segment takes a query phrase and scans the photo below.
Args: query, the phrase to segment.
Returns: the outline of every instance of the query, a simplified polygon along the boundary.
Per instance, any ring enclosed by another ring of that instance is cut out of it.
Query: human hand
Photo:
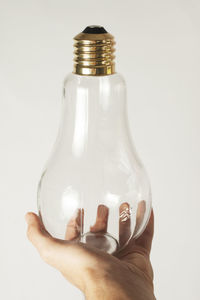
[[[80,219],[80,210],[78,216],[70,221],[67,227],[66,234],[66,240],[61,240],[53,238],[45,229],[39,217],[33,213],[28,213],[26,216],[28,227],[27,234],[29,239],[39,252],[43,260],[50,265],[54,267],[62,273],[64,277],[81,290],[85,295],[87,300],[103,299],[108,300],[155,300],[153,289],[153,273],[149,257],[150,253],[153,234],[154,219],[153,210],[148,224],[142,235],[136,240],[132,239],[126,248],[120,252],[112,255],[106,253],[82,243],[77,243],[76,239],[80,233],[78,224]],[[92,232],[106,232],[108,215],[108,207],[100,205],[97,212],[97,219],[95,224],[91,229]],[[124,235],[127,231],[131,221],[127,218],[126,222],[120,224],[120,230],[121,242],[122,244]],[[143,211],[142,206],[139,206],[137,213],[137,218],[136,227],[140,220]],[[125,203],[120,206],[120,210],[127,209],[127,204]]]

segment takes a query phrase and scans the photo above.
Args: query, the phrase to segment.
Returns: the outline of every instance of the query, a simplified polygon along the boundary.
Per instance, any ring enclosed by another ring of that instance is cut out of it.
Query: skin
[[[146,229],[138,239],[131,239],[129,243],[123,250],[112,255],[106,253],[87,244],[77,242],[77,239],[80,234],[80,220],[84,218],[84,211],[78,210],[77,214],[70,221],[67,226],[65,240],[54,239],[45,229],[39,217],[33,213],[27,213],[26,218],[28,226],[27,235],[32,244],[36,247],[42,259],[48,264],[60,271],[67,280],[77,287],[84,293],[87,300],[94,300],[98,299],[111,300],[155,300],[153,289],[153,272],[149,257],[150,253],[153,235],[154,221],[153,210]],[[129,206],[127,203],[123,203],[119,209],[120,220],[119,227],[120,245],[123,246],[130,229]],[[107,206],[99,205],[97,212],[96,223],[89,229],[93,233],[102,233],[106,232],[109,212]],[[137,214],[136,229],[140,223],[145,211],[144,200],[138,206]],[[91,240],[86,241],[90,244]]]

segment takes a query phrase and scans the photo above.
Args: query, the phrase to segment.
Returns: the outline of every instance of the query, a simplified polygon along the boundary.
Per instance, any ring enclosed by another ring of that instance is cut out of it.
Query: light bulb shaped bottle
[[[54,237],[65,240],[72,240],[85,243],[109,253],[113,253],[125,247],[131,238],[137,238],[144,230],[151,212],[151,194],[149,181],[143,166],[138,157],[132,143],[129,131],[126,110],[126,87],[123,77],[115,72],[114,55],[114,38],[101,26],[88,26],[84,31],[75,37],[75,47],[74,72],[68,75],[64,83],[62,111],[62,118],[58,135],[53,151],[40,180],[38,191],[38,209],[44,225],[48,232]]]

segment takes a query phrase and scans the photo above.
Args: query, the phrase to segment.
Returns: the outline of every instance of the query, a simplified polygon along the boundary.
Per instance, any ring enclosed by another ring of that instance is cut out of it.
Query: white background
[[[200,177],[200,11],[200,0],[166,0],[114,1],[108,0],[96,1],[92,0],[76,1],[58,0],[6,1],[0,0],[0,213],[0,298],[4,300],[52,300],[81,299],[80,292],[64,280],[59,273],[41,261],[35,250],[26,239],[24,215],[28,210],[36,210],[36,197],[37,185],[44,163],[48,157],[56,136],[59,122],[63,79],[72,69],[73,37],[88,25],[95,24],[104,25],[107,30],[115,36],[117,43],[117,69],[126,79],[128,91],[128,108],[131,130],[136,147],[151,179],[153,194],[153,204],[155,212],[155,235],[152,253],[152,260],[155,276],[155,293],[158,300],[200,300],[200,261],[199,257],[200,249],[199,233],[200,223],[200,201],[199,197]]]

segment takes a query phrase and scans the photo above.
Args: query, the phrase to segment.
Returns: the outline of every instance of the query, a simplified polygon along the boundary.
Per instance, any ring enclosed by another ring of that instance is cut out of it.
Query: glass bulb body
[[[58,135],[53,151],[41,178],[38,191],[38,209],[44,225],[48,232],[54,237],[61,239],[75,239],[92,245],[110,253],[117,251],[124,247],[131,238],[137,238],[143,231],[148,221],[151,210],[151,194],[148,178],[132,144],[129,132],[126,111],[126,90],[125,83],[121,75],[117,74],[105,76],[83,76],[71,73],[66,79],[64,83],[62,118]]]

